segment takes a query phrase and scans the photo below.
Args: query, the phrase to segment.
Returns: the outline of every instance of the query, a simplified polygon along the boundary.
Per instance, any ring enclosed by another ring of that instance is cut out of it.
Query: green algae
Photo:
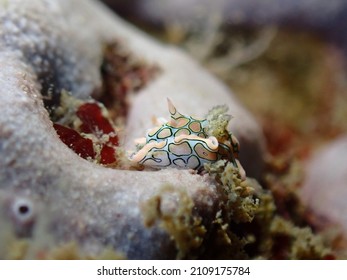
[[[238,169],[233,166],[231,162],[219,161],[216,163],[205,166],[206,170],[215,181],[215,186],[218,197],[217,200],[219,212],[217,211],[213,220],[207,221],[194,210],[194,202],[184,190],[185,188],[176,189],[171,186],[165,186],[155,195],[148,200],[143,206],[144,220],[145,225],[149,227],[157,223],[167,232],[176,244],[177,254],[176,258],[194,259],[198,258],[235,259],[247,259],[248,257],[243,248],[248,241],[242,236],[238,236],[233,230],[233,223],[237,228],[241,224],[246,224],[251,222],[258,206],[258,200],[253,198],[252,189],[245,181],[242,181]],[[162,206],[163,202],[168,199],[174,200],[176,204],[172,211],[164,211]]]
[[[223,213],[224,220],[228,221],[232,221],[236,223],[244,223],[251,222],[254,216],[254,214],[258,206],[258,200],[253,197],[253,189],[247,182],[242,180],[239,170],[231,163],[224,160],[221,160],[212,164],[206,164],[205,169],[216,182],[216,185],[219,196],[219,205]]]
[[[194,203],[191,197],[182,189],[177,189],[169,185],[165,185],[143,205],[144,218],[144,222],[147,227],[153,226],[154,224],[159,222],[160,226],[170,235],[170,238],[174,240],[177,251],[176,258],[179,259],[187,258],[194,259],[199,256],[199,248],[201,247],[206,231],[205,227],[202,223],[202,218],[199,216],[194,214]],[[175,201],[174,204],[178,203],[172,207],[171,211],[165,211],[162,206],[165,200],[170,200]]]
[[[207,124],[206,131],[208,135],[210,135],[214,136],[218,139],[228,139],[229,135],[229,133],[227,129],[227,126],[231,118],[231,116],[227,114],[228,108],[225,104],[221,106],[217,106],[213,108],[208,112],[207,117]]]
[[[290,259],[294,260],[315,259],[323,259],[331,254],[331,249],[324,242],[324,238],[320,235],[314,234],[309,227],[298,227],[293,225],[293,223],[282,218],[277,216],[275,216],[271,223],[270,230],[270,235],[273,241],[273,247],[278,246],[275,248],[282,247],[278,252],[274,252],[279,254],[276,258]],[[275,244],[280,242],[282,244]]]
[[[219,207],[220,211],[217,212],[214,222],[214,231],[211,235],[206,251],[206,257],[210,258],[225,259],[248,259],[250,257],[245,250],[245,246],[249,243],[247,234],[240,234],[240,230],[250,224],[254,218],[259,205],[259,200],[254,195],[254,190],[249,184],[249,180],[243,181],[238,169],[234,167],[232,163],[222,160],[213,164],[205,165],[205,169],[215,181],[218,194]]]
[[[169,234],[175,244],[177,252],[176,257],[180,259],[295,259],[323,259],[333,256],[331,247],[323,236],[312,231],[310,227],[302,224],[302,219],[298,219],[298,213],[294,212],[287,219],[280,215],[289,214],[278,210],[276,198],[270,189],[265,189],[254,179],[242,180],[239,171],[229,162],[221,160],[214,163],[205,165],[205,170],[213,181],[211,187],[215,188],[217,196],[217,206],[214,218],[210,220],[194,211],[194,200],[185,192],[186,188],[177,189],[172,186],[165,185],[143,205],[144,221],[145,225],[149,227],[159,224],[161,228]],[[175,206],[169,211],[162,206],[169,200],[174,201]],[[294,193],[294,189],[288,188],[287,193]],[[288,179],[288,185],[292,182]]]
[[[311,227],[305,222],[303,207],[298,199],[296,191],[292,188],[292,184],[285,185],[281,185],[281,196],[274,190],[262,188],[257,181],[252,180],[252,185],[255,190],[255,194],[259,199],[259,204],[251,224],[243,234],[248,234],[252,236],[252,242],[246,245],[246,250],[249,254],[251,258],[262,259],[324,259],[329,256],[333,256],[332,247],[323,235],[313,231]],[[290,177],[295,175],[290,173],[282,176]],[[277,180],[281,181],[282,177]]]

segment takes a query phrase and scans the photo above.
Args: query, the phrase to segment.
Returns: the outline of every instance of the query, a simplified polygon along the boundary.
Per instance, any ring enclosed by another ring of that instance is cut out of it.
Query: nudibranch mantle
[[[213,163],[220,159],[226,159],[234,163],[234,166],[244,173],[243,169],[237,159],[238,158],[239,144],[236,138],[230,133],[228,133],[228,139],[218,139],[214,136],[207,133],[208,119],[197,119],[190,116],[183,115],[177,111],[169,98],[168,100],[168,106],[171,117],[168,122],[163,121],[157,126],[147,131],[146,138],[141,138],[136,141],[141,148],[129,158],[130,160],[139,164],[156,168],[172,167],[196,169],[203,167],[205,163]]]

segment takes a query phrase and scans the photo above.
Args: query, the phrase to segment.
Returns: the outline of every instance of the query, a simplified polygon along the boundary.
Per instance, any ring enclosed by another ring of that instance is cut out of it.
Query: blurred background
[[[331,234],[331,223],[342,226],[342,235],[347,237],[347,207],[345,200],[347,193],[346,181],[347,175],[347,91],[346,68],[347,42],[347,0],[341,0],[189,0],[103,0],[104,3],[129,22],[165,43],[174,45],[184,50],[197,60],[208,70],[224,81],[241,101],[256,118],[263,130],[267,143],[266,169],[260,182],[263,187],[270,190],[274,197],[278,213],[300,225],[309,224],[313,230],[326,234],[328,242],[335,248],[342,248],[342,258],[346,258],[347,241],[344,237],[340,238],[337,233]]]
[[[343,134],[347,129],[347,85],[345,77],[345,56],[347,48],[347,39],[343,32],[347,27],[347,1],[341,0],[326,1],[322,0],[218,0],[214,1],[204,0],[103,0],[103,2],[124,18],[164,42],[176,45],[184,49],[225,82],[256,117],[261,124],[268,142],[268,149],[272,155],[304,159],[308,157],[314,149]]]

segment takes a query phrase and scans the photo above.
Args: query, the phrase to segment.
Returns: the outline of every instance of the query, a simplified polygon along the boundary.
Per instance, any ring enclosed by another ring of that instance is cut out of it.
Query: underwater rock
[[[124,146],[128,148],[151,124],[152,115],[166,116],[166,97],[173,99],[183,112],[203,117],[212,106],[226,104],[235,118],[231,122],[231,129],[241,143],[240,160],[249,176],[259,176],[262,169],[264,149],[263,137],[260,129],[252,117],[240,104],[228,89],[181,51],[159,44],[121,20],[95,1],[75,0],[46,1],[42,0],[25,1],[15,0],[0,2],[0,104],[1,108],[0,123],[0,208],[3,213],[1,224],[8,225],[16,237],[33,237],[42,250],[53,249],[59,243],[77,242],[84,253],[95,257],[110,247],[124,257],[132,259],[151,259],[185,257],[196,248],[182,248],[178,240],[200,240],[211,227],[219,206],[217,188],[209,176],[194,174],[187,170],[169,169],[150,172],[112,169],[86,161],[73,152],[59,139],[46,108],[53,108],[59,104],[61,90],[66,90],[79,99],[88,100],[93,92],[96,96],[101,85],[100,70],[103,48],[108,42],[118,41],[138,57],[160,67],[160,74],[148,86],[132,96]],[[164,218],[187,220],[185,224],[191,231],[180,233],[176,239],[177,229],[169,231],[158,222],[148,218],[151,201]],[[38,254],[28,252],[22,258],[39,258]],[[6,244],[5,234],[0,236],[0,245]],[[34,212],[26,223],[27,215],[32,208]],[[8,209],[16,210],[14,219]]]
[[[347,172],[347,136],[343,136],[331,143],[315,154],[308,164],[306,170],[306,178],[302,187],[300,190],[302,198],[313,213],[321,217],[323,221],[337,224],[342,227],[343,231],[347,233],[347,209],[346,204],[347,190],[346,186]]]

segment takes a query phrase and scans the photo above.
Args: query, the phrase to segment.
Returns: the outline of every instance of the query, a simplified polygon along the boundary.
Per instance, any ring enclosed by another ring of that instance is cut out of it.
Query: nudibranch
[[[158,126],[148,130],[145,138],[138,139],[137,143],[140,149],[130,157],[130,160],[139,164],[155,168],[173,167],[195,169],[199,169],[203,167],[205,163],[212,163],[222,159],[230,160],[240,171],[241,177],[245,176],[244,171],[238,160],[239,144],[235,136],[228,132],[228,137],[218,138],[213,135],[209,135],[207,130],[208,124],[208,119],[197,119],[190,116],[183,115],[177,111],[169,98],[168,100],[168,106],[171,117],[168,122],[162,120],[160,123],[157,119]]]

